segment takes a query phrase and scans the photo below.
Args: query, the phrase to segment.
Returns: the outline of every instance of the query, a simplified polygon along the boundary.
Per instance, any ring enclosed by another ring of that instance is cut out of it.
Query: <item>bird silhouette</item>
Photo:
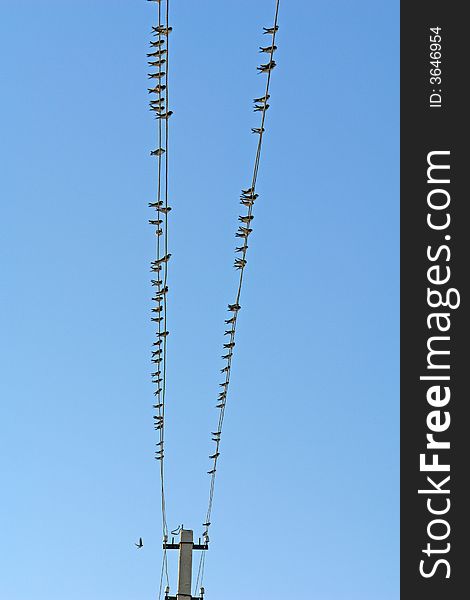
[[[138,544],[137,542],[136,544],[135,542],[135,546],[140,549],[141,548],[143,547],[143,541],[141,537],[140,536]]]

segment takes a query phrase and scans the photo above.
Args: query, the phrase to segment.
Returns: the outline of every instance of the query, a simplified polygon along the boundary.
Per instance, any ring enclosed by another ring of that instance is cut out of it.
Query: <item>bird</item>
[[[219,400],[225,398],[227,396],[227,392],[226,390],[224,391],[219,393]],[[212,433],[212,435],[217,435],[214,433]]]
[[[240,204],[247,207],[253,206],[255,199],[251,198],[244,198],[242,197],[240,201]]]
[[[252,192],[249,194],[242,194],[240,197],[240,199],[247,200],[245,199],[256,200],[259,196],[259,194]]]
[[[248,249],[248,245],[245,244],[245,245],[238,247],[235,248],[235,252],[244,252]]]
[[[252,215],[249,215],[245,216],[239,216],[239,221],[245,223],[249,223],[253,220],[254,216]]]
[[[157,306],[159,307],[155,307],[151,309],[152,312],[156,312],[157,313],[161,312],[163,309],[163,307],[161,306]],[[156,344],[156,342],[153,343]]]
[[[268,104],[265,104],[261,105],[255,105],[254,109],[254,113],[255,112],[259,111],[257,112],[268,110],[270,105]]]
[[[221,432],[222,434],[221,430],[219,430],[215,432],[211,432],[211,435],[215,436],[219,436],[220,438]],[[211,524],[209,523],[207,524],[203,524],[204,526],[208,526]]]
[[[241,269],[245,267],[247,263],[246,259],[236,258],[234,263],[234,267],[237,269]]]
[[[217,452],[215,453],[214,454],[209,456],[209,459],[215,459],[219,457],[221,453]]]
[[[155,351],[152,351],[152,356],[156,356],[161,355],[163,351],[160,349],[159,349]]]
[[[222,358],[222,359],[226,360],[232,357],[232,353],[228,353],[227,355],[223,355]]]
[[[155,409],[159,409],[163,407],[163,403],[159,403],[159,404],[152,405],[153,408]]]
[[[160,60],[152,61],[148,61],[148,63],[147,64],[152,67],[159,67],[166,63],[166,59],[158,59]]]
[[[148,76],[149,79],[159,79],[163,78],[166,74],[164,71],[159,71],[155,73],[149,73]]]
[[[268,28],[264,28],[263,26],[263,33],[266,34],[273,34],[278,31],[279,27],[280,26],[276,25],[275,26]]]
[[[158,211],[164,214],[167,214],[172,210],[171,207],[160,207],[159,206]]]
[[[228,386],[228,382],[226,381],[224,382],[219,384],[220,387],[226,387]]]
[[[211,522],[207,522],[202,524],[204,528],[205,527],[209,527],[211,524]]]
[[[230,324],[235,323],[236,319],[235,315],[234,317],[230,318],[231,319],[225,320],[226,325],[227,324]]]
[[[264,126],[263,128],[251,128],[252,133],[256,134],[260,134],[265,131],[265,130]]]
[[[276,51],[277,50],[277,46],[275,45],[270,45],[272,46],[260,47],[259,46],[259,51],[261,52],[268,53],[272,53]]]
[[[222,402],[216,405],[216,408],[221,409],[225,407],[225,401]]]
[[[224,335],[230,335],[234,333],[234,329],[229,329],[231,330],[226,330],[224,333]]]
[[[166,36],[172,31],[172,27],[166,27],[162,25],[157,25],[159,26],[152,26],[152,33],[159,35],[163,35]]]
[[[249,236],[253,229],[240,226],[238,232],[236,233],[236,237],[240,237],[245,238]]]
[[[151,322],[155,322],[160,323],[162,322],[164,318],[162,317],[154,318],[156,317],[152,318],[151,317]]]
[[[152,383],[158,384],[162,382],[163,380],[163,378],[160,378],[152,380]]]
[[[151,280],[152,287],[153,286],[160,286],[163,282],[164,281],[160,279],[158,280]],[[154,310],[153,308],[152,310]]]
[[[161,236],[163,233],[163,229],[159,228],[161,229],[156,229],[155,233],[157,237],[158,236]]]
[[[216,469],[214,468],[207,472],[210,475],[212,475],[216,473]]]
[[[164,154],[165,152],[166,151],[162,148],[158,148],[158,149],[151,151],[150,154],[152,156],[160,156]]]
[[[160,94],[162,92],[166,89],[166,85],[158,84],[153,88],[148,88],[148,92],[149,94],[152,93]]]
[[[156,220],[148,220],[149,224],[154,225],[160,225],[163,221],[160,219]]]
[[[228,366],[224,367],[222,370],[221,368],[221,373],[226,372],[227,372],[231,369],[229,368],[231,367]]]
[[[161,271],[162,267],[161,265],[151,265],[151,271],[153,272],[157,272]],[[161,228],[160,230],[156,230],[158,231],[162,231]]]
[[[164,420],[163,419],[163,416],[158,415],[154,415],[153,418],[154,419],[160,421]]]
[[[157,332],[157,335],[160,337],[166,337],[170,334],[169,333],[168,331],[163,331],[165,332]]]
[[[141,548],[143,547],[143,541],[141,537],[140,536],[138,544],[137,542],[136,544],[135,542],[135,546],[140,549]]]
[[[163,55],[167,53],[167,50],[165,49],[160,49],[156,51],[151,53],[147,53],[147,56],[148,58],[153,57],[158,57]]]
[[[232,349],[235,345],[235,342],[231,342],[223,344],[223,347],[228,349]]]
[[[163,263],[167,263],[169,260],[171,256],[171,254],[169,253],[163,257],[152,262],[152,264],[156,264],[157,265]]]
[[[167,100],[163,97],[158,97],[160,98],[152,99],[149,102],[150,105],[160,105],[165,103],[166,101]]]
[[[156,118],[159,119],[166,119],[170,118],[173,113],[171,110],[163,114],[160,114],[156,115]]]
[[[163,206],[163,201],[161,200],[157,202],[154,202],[148,203],[148,206],[152,208],[157,208],[161,206]]]
[[[267,101],[270,97],[270,94],[266,94],[265,96],[258,98],[253,99],[253,102],[256,103],[263,103]]]
[[[228,310],[234,312],[238,311],[242,307],[237,303],[233,303],[235,304],[229,304],[228,306]]]
[[[251,187],[245,190],[242,189],[241,192],[244,195],[248,195],[253,193],[254,191],[254,187]]]
[[[152,375],[150,376],[154,377],[159,376],[161,373],[161,371],[159,370],[150,374]]]
[[[165,43],[164,40],[160,40],[152,41],[151,39],[150,44],[150,46],[155,47],[157,47],[163,45]]]
[[[160,364],[162,362],[162,358],[158,358],[156,359],[151,359],[151,362],[155,364]]]
[[[273,60],[272,59],[269,63],[263,64],[258,67],[257,68],[260,73],[272,71],[271,70],[276,66],[276,62]]]

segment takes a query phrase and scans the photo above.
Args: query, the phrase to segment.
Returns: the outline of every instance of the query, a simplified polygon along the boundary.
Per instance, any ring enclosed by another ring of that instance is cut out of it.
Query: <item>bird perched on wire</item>
[[[263,64],[258,67],[257,68],[260,73],[268,72],[272,70],[276,66],[276,62],[273,60],[272,60],[268,62],[270,63]]]
[[[207,472],[210,475],[212,475],[216,473],[216,469],[214,468]]]
[[[149,79],[159,79],[163,78],[166,74],[167,73],[163,71],[159,71],[155,73],[149,73],[148,76]]]
[[[166,36],[172,31],[172,27],[166,27],[162,25],[157,25],[159,26],[152,26],[152,32],[156,35],[162,35]]]
[[[157,40],[153,41],[151,40],[150,42],[150,46],[154,47],[158,47],[163,45],[166,42],[163,40]]]
[[[240,237],[245,238],[249,236],[251,234],[252,230],[251,228],[248,228],[240,226],[238,232],[236,233],[236,237]]]
[[[275,45],[270,45],[272,46],[260,47],[259,48],[260,53],[272,53],[276,51],[277,50],[277,46]]]
[[[156,118],[159,119],[169,119],[173,113],[171,110],[163,114],[160,114],[156,115]]]
[[[249,195],[253,193],[254,192],[254,188],[252,187],[249,188],[245,190],[243,189],[242,188],[241,192],[244,196]]]
[[[227,320],[225,320],[226,325],[227,324],[231,324],[235,323],[236,319],[236,318],[234,315],[233,317]]]
[[[231,342],[223,344],[223,347],[228,349],[232,349],[235,345],[235,342]]]
[[[150,219],[148,222],[150,223],[148,224],[155,225],[159,225],[164,221],[160,219],[154,220]]]
[[[158,212],[159,212],[166,215],[167,214],[172,210],[172,208],[168,206],[169,207],[160,207],[158,208]]]
[[[266,34],[273,34],[278,31],[279,27],[280,26],[276,25],[275,26],[268,28],[264,28],[263,26],[263,33]]]
[[[265,128],[251,128],[252,133],[256,134],[260,134],[265,131]]]
[[[270,94],[267,94],[262,97],[257,98],[253,99],[253,102],[256,103],[264,103],[270,98]]]
[[[160,60],[152,61],[148,61],[148,63],[147,64],[152,67],[159,67],[166,63],[166,59],[158,59]]]
[[[270,105],[268,104],[264,104],[262,105],[255,105],[253,110],[255,111],[253,112],[258,112],[268,110]]]
[[[162,92],[166,89],[166,85],[161,84],[157,84],[156,86],[152,88],[148,88],[148,92],[149,94],[152,93],[160,94]]]
[[[209,456],[209,459],[215,459],[219,457],[221,453],[217,452],[215,453],[214,454]]]
[[[235,333],[235,330],[233,329],[229,329],[224,332],[224,335],[231,335]]]
[[[254,216],[252,215],[249,215],[245,216],[239,216],[239,221],[243,223],[250,223],[254,218]]]
[[[170,334],[169,333],[168,331],[163,331],[165,332],[157,332],[157,336],[162,337],[166,337]]]
[[[150,152],[150,155],[153,156],[160,156],[164,154],[165,152],[166,151],[162,148],[158,148]]]
[[[169,260],[171,256],[171,253],[169,253],[163,257],[156,260],[151,263],[157,265],[163,263],[167,263]]]
[[[247,263],[246,259],[236,258],[234,263],[234,267],[237,269],[241,269],[245,267]]]
[[[162,56],[167,53],[167,50],[165,49],[160,49],[156,51],[151,53],[147,53],[147,57],[149,58],[154,57],[158,57]]]
[[[228,310],[234,312],[238,311],[242,307],[237,303],[233,303],[235,304],[229,304],[228,306]]]
[[[231,369],[230,368],[228,365],[219,371],[221,371],[221,373],[227,372]]]
[[[164,281],[160,279],[158,280],[151,280],[151,285],[154,286],[158,286],[162,284],[163,282]]]
[[[238,247],[235,248],[235,252],[240,252],[244,253],[248,249],[248,245],[245,244],[245,245]]]
[[[227,360],[231,358],[233,354],[231,353],[233,352],[229,352],[228,354],[222,356],[221,358],[225,360]]]

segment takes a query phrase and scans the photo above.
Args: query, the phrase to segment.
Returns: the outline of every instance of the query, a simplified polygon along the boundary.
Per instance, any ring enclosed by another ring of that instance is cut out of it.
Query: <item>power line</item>
[[[217,407],[220,411],[216,431],[212,433],[212,439],[215,443],[215,451],[210,457],[213,461],[212,466],[208,473],[210,477],[209,497],[203,534],[205,541],[209,541],[208,532],[210,528],[217,470],[217,464],[220,454],[221,438],[225,414],[226,402],[230,383],[231,367],[235,344],[236,330],[244,273],[247,262],[248,240],[249,236],[252,232],[253,208],[255,201],[258,197],[256,186],[260,161],[262,144],[265,128],[266,113],[269,107],[268,103],[270,96],[269,91],[272,71],[276,64],[273,58],[276,49],[275,42],[278,25],[279,0],[276,0],[275,8],[274,23],[272,28],[265,28],[264,33],[272,36],[270,46],[260,47],[260,51],[269,55],[269,62],[258,67],[259,72],[267,74],[264,97],[255,99],[255,111],[261,112],[261,119],[260,126],[251,130],[259,136],[254,162],[250,188],[241,191],[240,203],[247,208],[247,213],[239,217],[240,226],[236,235],[242,241],[242,245],[235,250],[242,256],[235,258],[234,267],[240,271],[238,285],[234,303],[228,305],[228,309],[232,316],[224,322],[229,326],[225,332],[229,337],[229,342],[224,344],[224,348],[227,352],[222,358],[227,362],[221,372],[225,374],[224,380],[219,386],[223,389],[219,394]],[[196,585],[203,584],[205,557],[205,549],[201,554]]]

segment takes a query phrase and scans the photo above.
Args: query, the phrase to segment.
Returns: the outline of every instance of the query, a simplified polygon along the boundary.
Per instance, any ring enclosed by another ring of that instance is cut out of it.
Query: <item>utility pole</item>
[[[192,574],[192,556],[193,550],[208,550],[208,543],[201,544],[199,539],[197,544],[193,544],[193,531],[184,529],[182,527],[180,533],[180,539],[179,543],[175,543],[173,537],[171,543],[163,542],[163,549],[179,549],[178,572],[178,582],[177,595],[173,596],[169,595],[169,589],[165,589],[165,600],[203,600],[204,592],[204,587],[200,588],[200,596],[192,596],[191,590]]]

